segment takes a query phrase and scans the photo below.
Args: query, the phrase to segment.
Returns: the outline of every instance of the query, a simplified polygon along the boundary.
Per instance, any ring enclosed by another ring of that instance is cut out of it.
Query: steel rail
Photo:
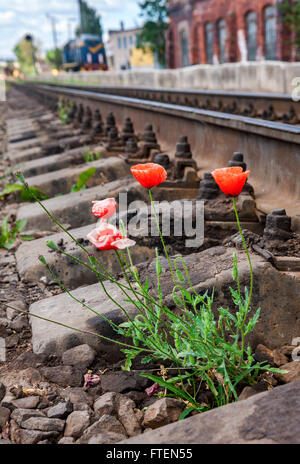
[[[265,212],[284,207],[291,216],[298,216],[297,220],[300,224],[300,127],[294,125],[225,113],[160,102],[96,92],[86,88],[82,89],[65,86],[56,86],[45,84],[21,85],[24,91],[34,95],[46,104],[56,106],[59,96],[70,102],[76,103],[77,107],[81,106],[84,118],[85,111],[89,108],[92,114],[96,109],[100,110],[103,120],[110,111],[115,115],[118,126],[121,130],[123,118],[130,117],[133,121],[136,133],[142,133],[147,123],[152,123],[163,150],[173,157],[175,145],[180,135],[187,135],[199,167],[199,174],[217,167],[226,166],[234,151],[243,152],[248,166],[253,175],[251,181],[255,189],[258,207]]]
[[[300,124],[300,101],[294,101],[291,95],[287,94],[275,94],[244,92],[174,89],[158,88],[154,89],[145,87],[140,88],[126,87],[103,87],[47,83],[48,86],[60,88],[71,88],[75,90],[92,91],[92,92],[159,102],[191,107],[192,108],[207,110],[261,119],[271,121],[277,121],[286,124]]]

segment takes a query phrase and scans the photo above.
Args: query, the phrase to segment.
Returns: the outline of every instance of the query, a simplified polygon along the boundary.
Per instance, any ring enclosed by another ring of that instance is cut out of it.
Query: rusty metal
[[[252,117],[265,119],[265,120],[282,122],[288,124],[300,124],[300,102],[293,101],[291,96],[287,94],[272,94],[245,92],[221,91],[213,91],[178,89],[171,89],[161,88],[155,89],[149,88],[82,86],[78,85],[48,84],[49,86],[85,90],[105,94],[132,98],[191,107],[194,108]]]

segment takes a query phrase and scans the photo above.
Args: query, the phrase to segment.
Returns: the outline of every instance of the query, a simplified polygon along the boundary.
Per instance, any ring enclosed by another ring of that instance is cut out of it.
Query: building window
[[[213,64],[213,24],[211,23],[206,23],[205,26],[205,36],[206,56],[206,62],[209,64]]]
[[[189,66],[189,48],[188,39],[186,31],[181,31],[180,34],[180,38],[182,63],[181,62],[183,68],[184,67]]]
[[[251,11],[246,16],[246,28],[247,50],[247,57],[248,61],[256,61],[257,43],[257,16],[255,12]]]
[[[123,40],[123,44],[125,49],[127,49],[127,37],[124,37]]]
[[[121,49],[122,48],[122,44],[120,36],[118,39],[118,48]]]
[[[219,62],[221,63],[225,63],[226,61],[226,49],[225,51],[226,43],[226,23],[224,19],[220,19],[217,24],[218,34],[218,38],[219,58]]]
[[[133,44],[133,36],[131,35],[129,37],[129,41],[131,47]]]
[[[264,28],[265,50],[265,56],[266,60],[277,60],[276,51],[276,11],[274,6],[270,6],[265,9],[264,14]]]

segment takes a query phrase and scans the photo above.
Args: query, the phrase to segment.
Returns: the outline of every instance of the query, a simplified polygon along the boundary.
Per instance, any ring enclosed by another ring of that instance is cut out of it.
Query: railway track
[[[87,90],[92,92],[157,102],[205,110],[261,119],[268,121],[275,121],[293,125],[300,125],[300,102],[293,101],[291,95],[285,94],[273,94],[246,92],[190,90],[182,89],[172,89],[160,88],[156,89],[144,87],[145,88],[119,87],[105,87],[53,84],[46,84],[54,87],[70,88],[76,90]]]
[[[30,84],[21,87],[30,95],[35,95],[45,104],[55,107],[60,97],[75,104],[77,112],[73,118],[86,119],[91,126],[93,122],[93,115],[97,109],[102,114],[104,122],[106,115],[113,111],[120,131],[124,118],[130,117],[137,133],[142,133],[149,122],[153,125],[158,139],[164,141],[164,148],[170,157],[174,156],[176,144],[180,135],[187,135],[201,175],[218,167],[226,165],[234,152],[242,152],[250,170],[254,173],[254,185],[259,209],[268,213],[277,207],[285,208],[297,223],[300,212],[300,184],[298,180],[300,173],[300,157],[299,153],[300,137],[300,127],[290,124],[212,110],[186,106],[185,96],[190,92],[129,89],[103,89],[69,86]],[[290,103],[287,96],[257,96],[249,94],[247,98],[248,103],[255,100],[255,105],[260,105],[261,109],[277,101],[283,111]],[[169,94],[177,103],[160,102],[160,94],[166,100]],[[232,105],[232,98],[239,98],[229,92],[227,104]],[[300,103],[292,103],[293,107],[299,111]],[[199,94],[208,96],[206,91]],[[191,96],[199,93],[192,91]],[[218,98],[217,92],[214,98]]]
[[[262,307],[261,323],[249,343],[263,343],[273,350],[289,345],[300,334],[299,297],[300,245],[298,231],[298,185],[294,180],[299,168],[299,146],[297,126],[171,104],[69,88],[41,85],[37,86],[13,86],[7,105],[7,115],[2,125],[1,188],[16,181],[12,173],[19,169],[23,173],[29,186],[42,190],[48,197],[43,204],[75,239],[97,257],[116,277],[120,270],[114,253],[97,251],[85,238],[94,227],[96,219],[91,212],[91,202],[126,193],[129,200],[145,200],[145,192],[130,174],[129,165],[150,160],[164,164],[168,173],[168,180],[155,190],[156,200],[204,200],[205,240],[200,247],[185,249],[186,235],[165,237],[170,256],[185,255],[195,290],[215,289],[217,304],[231,307],[224,288],[232,285],[232,255],[236,250],[241,268],[241,285],[248,285],[249,274],[246,256],[239,250],[234,213],[228,201],[215,187],[208,173],[212,168],[247,163],[253,173],[238,202],[242,227],[247,230],[255,276],[255,304]],[[32,236],[33,242],[17,240],[11,250],[0,249],[0,334],[7,342],[7,361],[0,363],[0,380],[7,388],[0,410],[6,421],[1,436],[7,441],[24,444],[45,443],[112,443],[127,439],[131,442],[145,443],[143,415],[136,412],[152,405],[144,390],[148,385],[134,372],[127,377],[120,369],[120,352],[115,346],[84,333],[75,333],[66,326],[73,326],[114,337],[114,330],[83,308],[83,303],[118,323],[123,318],[102,290],[95,274],[69,259],[68,254],[74,254],[77,260],[86,258],[80,248],[76,247],[68,235],[57,228],[37,203],[24,202],[18,194],[1,199],[1,222],[7,214],[12,222],[20,220],[27,224],[22,232]],[[298,432],[291,419],[300,413],[295,405],[300,390],[296,382],[266,393],[258,412],[269,423],[278,419],[278,430],[285,416],[285,436],[289,433],[293,441]],[[136,236],[137,246],[132,249],[133,260],[140,270],[141,279],[153,278],[154,255],[159,238]],[[199,416],[191,417],[193,434],[183,427],[182,437],[173,435],[177,443],[199,443]],[[118,403],[127,400],[125,414],[120,409],[103,415],[103,391],[110,397],[117,393]],[[240,410],[248,423],[245,403],[252,412],[253,398],[236,404],[230,413],[230,424],[240,423]],[[80,174],[90,167],[95,168],[95,176],[89,179],[86,190],[71,191]],[[52,270],[74,294],[75,300],[63,293],[38,257],[43,255]],[[101,385],[83,387],[83,377],[89,369],[101,378]],[[172,434],[164,429],[154,433],[155,443],[168,443]],[[169,298],[173,280],[164,266],[163,288]],[[63,126],[57,114],[58,101],[70,110]],[[1,301],[24,310],[26,315],[3,309]],[[58,254],[47,246],[47,240],[55,242],[66,255]],[[121,301],[124,297],[107,282],[108,292]],[[291,351],[284,351],[280,361],[292,364]],[[55,326],[32,315],[56,320],[65,326]],[[120,211],[119,218],[129,221],[136,212],[133,208],[126,219]],[[231,440],[241,440],[240,431],[233,430]],[[279,433],[271,439],[280,443],[283,439]],[[218,422],[213,415],[213,431]],[[230,439],[220,435],[223,443]],[[290,217],[280,210],[285,207]],[[112,435],[112,427],[120,433]]]

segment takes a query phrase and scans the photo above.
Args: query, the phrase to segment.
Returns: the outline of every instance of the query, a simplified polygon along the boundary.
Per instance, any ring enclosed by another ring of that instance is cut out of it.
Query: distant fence
[[[262,62],[254,62],[214,65],[199,65],[172,70],[167,70],[111,71],[105,72],[101,71],[70,73],[63,72],[54,77],[52,74],[46,74],[35,77],[39,80],[46,80],[54,82],[108,86],[152,87],[157,88],[161,87],[172,88],[196,88],[210,90],[267,92],[268,93],[292,93],[295,86],[295,78],[300,78],[300,62],[294,63],[264,61]]]

